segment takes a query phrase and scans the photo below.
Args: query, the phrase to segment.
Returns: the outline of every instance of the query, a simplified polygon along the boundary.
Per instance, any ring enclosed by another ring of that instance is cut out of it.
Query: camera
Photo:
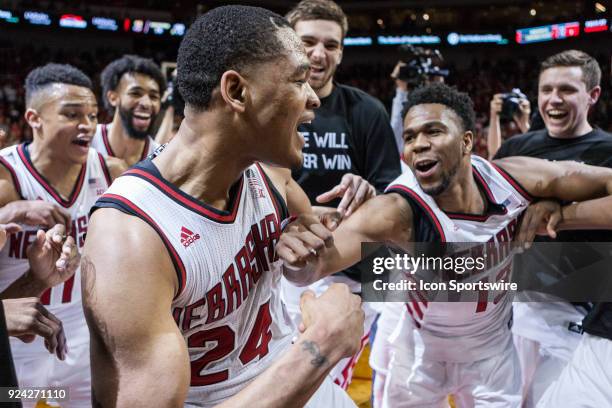
[[[406,62],[405,66],[400,67],[398,75],[398,79],[406,82],[409,86],[414,87],[421,86],[428,82],[430,78],[435,76],[446,77],[449,75],[449,71],[445,69],[441,69],[440,66],[443,61],[443,57],[439,50],[435,49],[427,49],[420,47],[416,47],[410,44],[404,44],[399,47],[400,59]]]
[[[527,99],[527,96],[518,88],[513,88],[511,92],[501,94],[502,104],[502,109],[500,115],[500,119],[509,121],[513,119],[514,115],[520,110],[520,99]]]

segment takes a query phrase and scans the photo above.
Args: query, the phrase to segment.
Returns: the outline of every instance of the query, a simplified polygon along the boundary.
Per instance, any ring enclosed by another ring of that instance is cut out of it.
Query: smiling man
[[[158,146],[150,134],[161,107],[161,97],[166,87],[166,81],[160,69],[152,60],[133,55],[126,55],[108,64],[101,74],[104,104],[114,115],[111,123],[98,125],[95,134],[92,147],[106,156],[114,156],[123,160],[130,166],[148,156]]]
[[[526,156],[555,160],[572,160],[588,164],[612,168],[612,134],[591,126],[588,120],[588,113],[600,96],[601,70],[596,60],[584,52],[576,50],[568,50],[549,57],[541,63],[538,90],[538,106],[546,128],[510,138],[501,147],[495,157]],[[579,324],[591,306],[587,304],[572,304],[537,295],[530,298],[531,302],[515,302],[514,307],[514,322],[513,330],[522,365],[526,391],[525,407],[534,407],[547,388],[556,379],[567,364],[583,335]],[[597,306],[583,329],[612,340],[612,320],[611,304],[602,304]],[[561,232],[556,240],[562,242],[608,242],[612,240],[610,231],[578,231]],[[544,262],[539,264],[530,263],[530,272],[535,276],[552,271],[551,266]],[[567,264],[576,264],[580,259],[571,248],[570,243],[566,255]],[[536,241],[549,242],[550,238],[538,237]],[[610,404],[599,402],[602,406]]]
[[[287,18],[304,44],[310,64],[309,84],[321,101],[321,107],[316,111],[314,120],[310,123],[301,125],[299,130],[305,140],[303,167],[293,172],[293,177],[304,190],[313,205],[320,204],[336,207],[348,217],[367,195],[373,195],[375,189],[381,193],[389,183],[400,174],[399,157],[387,112],[381,102],[361,90],[335,82],[334,78],[336,71],[342,60],[344,50],[343,42],[348,30],[348,20],[342,9],[335,2],[328,0],[302,0],[287,14]],[[355,265],[334,276],[317,283],[310,288],[320,293],[333,281],[347,283],[355,293],[360,293],[361,265]],[[353,368],[358,355],[341,362],[331,373],[334,381],[345,388],[350,384]],[[297,289],[291,285],[284,285],[284,297],[294,318],[299,321],[299,295],[303,289]],[[349,205],[343,200],[333,200],[323,193],[341,183],[347,186],[348,194],[357,195],[353,205]],[[376,315],[375,311],[367,304],[363,304],[366,314],[364,347],[368,339],[367,335]],[[370,182],[359,186],[348,182],[349,173],[355,174]]]
[[[125,170],[124,162],[115,158],[104,158],[90,146],[97,121],[98,107],[90,79],[81,71],[69,65],[48,64],[30,71],[25,82],[26,107],[25,118],[33,132],[33,142],[9,147],[0,151],[0,207],[11,207],[15,203],[28,204],[25,214],[18,218],[22,231],[11,234],[6,245],[0,253],[0,291],[20,280],[28,270],[28,249],[37,238],[38,225],[49,226],[57,223],[66,225],[64,230],[74,239],[77,247],[82,247],[87,233],[90,208],[111,183],[112,179]],[[37,338],[33,344],[24,344],[14,339],[11,345],[15,361],[20,386],[37,387],[63,385],[70,387],[71,406],[89,406],[90,397],[89,337],[81,303],[80,269],[73,277],[46,290],[35,293],[43,305],[63,322],[69,351],[64,361],[56,360],[45,351],[43,340]],[[40,215],[32,220],[34,210]],[[42,212],[44,203],[47,211]]]
[[[310,225],[313,221],[303,216],[284,232],[277,247],[279,255],[290,268],[286,274],[310,281],[347,267],[361,258],[361,242],[383,242],[410,252],[414,242],[441,242],[502,243],[511,241],[518,231],[518,220],[533,197],[562,199],[572,203],[563,208],[564,222],[573,225],[597,225],[609,228],[612,224],[612,170],[570,162],[553,162],[525,157],[507,158],[490,163],[472,154],[475,116],[470,97],[445,85],[437,84],[420,88],[408,95],[404,124],[404,156],[412,172],[406,172],[392,183],[384,194],[368,201],[334,231],[332,246],[313,252],[303,225]],[[519,366],[509,326],[512,316],[510,296],[503,292],[493,301],[479,301],[478,297],[459,302],[429,302],[417,299],[407,302],[391,343],[394,354],[382,406],[407,407],[443,406],[449,393],[455,394],[459,406],[519,407],[521,403],[521,386]],[[485,270],[471,277],[471,281],[499,281],[511,266],[511,254],[495,255]]]

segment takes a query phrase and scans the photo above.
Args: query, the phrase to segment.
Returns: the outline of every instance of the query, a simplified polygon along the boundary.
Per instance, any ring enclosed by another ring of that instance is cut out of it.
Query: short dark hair
[[[333,1],[329,0],[303,0],[287,13],[286,17],[289,21],[292,27],[294,28],[298,21],[319,20],[326,20],[333,21],[339,24],[342,30],[342,40],[345,37],[348,30],[348,20],[345,14],[339,5]]]
[[[402,116],[404,119],[410,108],[417,105],[426,104],[442,104],[452,110],[458,115],[462,122],[464,131],[470,131],[474,132],[475,126],[475,114],[472,100],[467,93],[460,92],[453,87],[440,83],[436,83],[421,87],[409,93],[403,109]]]
[[[108,92],[116,90],[123,75],[127,73],[137,73],[149,76],[158,84],[161,94],[166,90],[166,80],[160,68],[153,60],[134,55],[125,55],[120,58],[113,61],[105,67],[101,74],[102,97],[105,107],[110,111],[114,110],[106,96]]]
[[[187,104],[199,110],[206,110],[209,106],[213,91],[218,86],[223,73],[229,70],[240,71],[251,65],[272,60],[286,54],[285,47],[278,36],[278,30],[283,27],[290,29],[289,23],[283,17],[263,8],[246,6],[223,6],[214,9],[200,16],[191,26],[182,41],[178,52],[177,65],[177,80],[180,93]]]
[[[590,90],[599,85],[601,80],[601,70],[597,61],[587,53],[579,50],[567,50],[560,53],[550,56],[541,63],[540,70],[540,74],[547,69],[557,67],[579,67],[582,72],[582,79],[588,90]]]
[[[77,68],[71,65],[65,64],[50,63],[43,66],[33,69],[27,76],[25,80],[25,90],[26,106],[28,106],[33,96],[38,92],[50,85],[56,83],[80,86],[87,88],[93,91],[92,81],[87,75]]]

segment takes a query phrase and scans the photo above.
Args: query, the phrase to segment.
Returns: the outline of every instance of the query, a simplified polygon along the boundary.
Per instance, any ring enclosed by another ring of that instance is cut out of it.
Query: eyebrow
[[[129,91],[136,90],[140,90],[145,92],[150,91],[148,92],[161,93],[156,89],[151,88],[153,89],[148,90],[145,88],[139,85],[133,85],[135,86],[131,86],[126,90]]]
[[[322,42],[327,43],[340,44],[340,42],[333,38],[325,38],[321,40]],[[303,40],[320,40],[316,37],[311,35],[304,35],[300,37]]]
[[[428,129],[436,126],[441,127],[444,129],[448,129],[448,126],[442,122],[437,120],[433,120],[435,121],[429,121],[423,124],[418,128],[416,129],[414,128],[410,128],[410,127],[405,129],[402,134],[412,133],[416,132],[417,129]]]

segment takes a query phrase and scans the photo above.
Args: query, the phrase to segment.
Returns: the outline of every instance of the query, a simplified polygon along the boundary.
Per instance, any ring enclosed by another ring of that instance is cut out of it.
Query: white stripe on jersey
[[[498,353],[507,345],[507,338],[511,316],[511,301],[504,291],[494,298],[497,302],[480,301],[444,302],[429,302],[418,294],[410,294],[410,301],[406,303],[406,310],[412,318],[412,323],[417,330],[412,330],[414,339],[410,339],[421,352],[429,358],[440,361],[465,362],[479,360]],[[476,156],[472,156],[472,165],[476,182],[480,185],[490,202],[498,204],[498,211],[481,216],[473,215],[447,214],[438,207],[434,199],[422,190],[412,172],[406,172],[389,185],[386,192],[395,192],[407,197],[424,209],[443,241],[468,243],[511,242],[517,226],[517,219],[526,208],[529,202],[529,197],[516,182],[501,170],[485,160]],[[470,282],[510,280],[512,265],[511,254],[507,251],[499,255],[500,261],[485,271],[468,278]],[[503,245],[495,245],[497,249]]]
[[[89,219],[89,211],[97,199],[108,188],[110,176],[105,166],[103,158],[93,149],[89,149],[87,161],[78,177],[72,196],[64,200],[34,167],[29,159],[25,145],[17,145],[0,150],[0,155],[6,165],[10,166],[16,181],[18,191],[24,200],[42,200],[53,203],[63,208],[70,214],[72,223],[71,233],[79,248],[83,246]],[[46,291],[41,297],[42,303],[62,321],[68,332],[70,324],[85,325],[81,302],[80,267],[69,280]],[[21,225],[22,231],[10,235],[5,246],[0,252],[0,292],[29,269],[26,254],[27,248],[35,238],[38,227]],[[43,352],[48,354],[44,348],[26,344],[23,350],[27,352]],[[69,341],[75,340],[67,336]]]
[[[102,154],[104,156],[111,156],[116,157],[110,146],[108,136],[111,129],[111,124],[98,124],[93,138],[91,142],[91,147]],[[144,159],[155,151],[155,149],[160,145],[150,137],[148,135],[140,160]]]
[[[235,394],[266,368],[289,343],[293,328],[280,299],[280,265],[274,247],[280,235],[280,211],[260,167],[254,164],[245,171],[238,185],[233,188],[234,198],[229,211],[219,211],[187,195],[157,176],[150,167],[139,166],[128,171],[119,177],[99,202],[98,207],[119,206],[126,212],[139,216],[155,229],[162,239],[176,267],[181,288],[172,305],[174,318],[187,343],[192,367],[191,382],[187,403],[202,406],[211,406]]]

